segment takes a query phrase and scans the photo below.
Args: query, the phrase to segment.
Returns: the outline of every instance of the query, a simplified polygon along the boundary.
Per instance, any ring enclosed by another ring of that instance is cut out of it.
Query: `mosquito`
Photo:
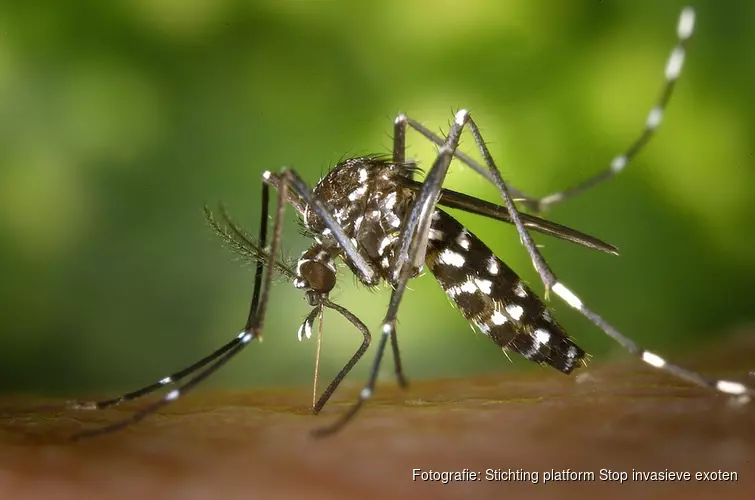
[[[684,62],[686,45],[694,30],[695,16],[692,7],[682,9],[677,26],[677,41],[666,63],[664,84],[639,136],[601,172],[573,188],[537,199],[505,183],[471,114],[465,108],[456,112],[446,137],[441,137],[406,115],[400,113],[394,122],[392,155],[355,157],[338,163],[312,189],[293,169],[283,168],[279,173],[263,172],[260,230],[256,240],[234,223],[222,209],[223,225],[206,209],[209,224],[229,246],[256,264],[254,287],[246,326],[234,339],[201,360],[153,384],[114,399],[71,404],[77,409],[103,409],[144,396],[170,385],[177,385],[156,401],[117,423],[76,434],[77,438],[115,431],[141,420],[189,392],[261,335],[274,276],[281,274],[302,290],[311,309],[298,331],[299,338],[310,337],[315,322],[327,308],[344,316],[363,336],[363,343],[312,407],[317,414],[372,342],[370,331],[353,313],[328,299],[337,281],[337,262],[342,262],[365,287],[372,288],[385,281],[393,288],[377,341],[377,351],[366,383],[352,407],[331,424],[314,430],[314,436],[326,436],[343,428],[373,394],[384,353],[390,340],[396,378],[401,387],[408,386],[401,360],[396,327],[398,312],[408,283],[427,267],[463,316],[504,351],[515,351],[525,358],[569,375],[587,356],[556,321],[547,305],[480,239],[439,206],[457,209],[513,224],[545,288],[545,299],[551,292],[644,362],[684,380],[747,401],[755,390],[735,380],[714,379],[669,362],[662,357],[639,346],[593,311],[553,273],[531,238],[531,230],[614,255],[617,248],[591,236],[519,210],[540,213],[621,173],[657,131]],[[499,205],[442,187],[454,157],[495,185],[504,203]],[[290,204],[299,215],[305,230],[314,242],[292,266],[278,258],[285,210]],[[423,181],[414,180],[419,168],[404,155],[407,129],[414,130],[439,147],[436,157]],[[473,136],[484,165],[457,149],[464,128]],[[277,201],[272,215],[273,229],[268,247],[267,238],[271,187],[277,190]]]

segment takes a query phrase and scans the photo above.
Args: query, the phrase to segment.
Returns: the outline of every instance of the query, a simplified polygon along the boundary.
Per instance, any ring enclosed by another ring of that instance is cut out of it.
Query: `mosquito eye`
[[[309,288],[318,293],[328,293],[334,288],[336,281],[336,276],[332,269],[319,262],[314,261],[310,261],[301,265],[300,270],[301,278],[307,283]]]

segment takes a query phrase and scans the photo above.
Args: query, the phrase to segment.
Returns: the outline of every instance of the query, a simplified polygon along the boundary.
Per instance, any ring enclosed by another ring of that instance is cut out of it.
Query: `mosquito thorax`
[[[366,286],[375,286],[380,279],[390,280],[389,273],[395,260],[402,223],[414,198],[414,192],[403,185],[401,181],[411,177],[416,168],[414,162],[396,163],[377,157],[359,157],[346,160],[338,164],[320,180],[314,189],[315,194],[331,212],[359,253],[376,272],[377,279],[370,281],[359,275],[343,252],[338,253]],[[304,224],[318,241],[337,246],[331,232],[313,210],[305,213]]]

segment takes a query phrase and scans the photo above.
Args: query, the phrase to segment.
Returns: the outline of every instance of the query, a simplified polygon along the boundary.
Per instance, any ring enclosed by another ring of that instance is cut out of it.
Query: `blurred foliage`
[[[1,3],[0,13],[0,391],[70,392],[113,391],[148,383],[200,357],[236,334],[245,321],[253,275],[219,243],[202,219],[202,204],[224,201],[241,222],[256,232],[261,172],[292,165],[312,184],[343,156],[389,151],[392,120],[402,110],[434,129],[446,129],[454,110],[465,106],[475,115],[506,178],[530,193],[543,194],[568,187],[605,167],[637,134],[658,92],[681,1],[454,1],[136,0],[61,3],[49,1]],[[552,266],[593,308],[631,337],[669,356],[709,343],[755,318],[755,262],[748,234],[755,222],[755,173],[753,156],[755,65],[755,4],[741,0],[724,2],[697,1],[698,24],[684,71],[658,136],[619,178],[550,212],[549,217],[617,244],[623,255],[610,257],[547,238],[537,238]],[[409,377],[461,376],[469,373],[534,367],[516,355],[511,363],[486,337],[471,331],[429,275],[414,281],[400,311],[400,340]],[[274,288],[263,344],[253,344],[213,382],[237,386],[307,384],[312,375],[315,342],[299,343],[295,334],[308,309],[300,292],[284,282]],[[460,213],[459,217],[539,290],[537,279],[512,227]],[[332,375],[359,345],[361,337],[332,312],[325,317],[322,377]],[[387,290],[367,292],[344,272],[334,296],[376,331],[387,303]],[[600,361],[622,350],[582,318],[553,301],[563,325]],[[476,175],[456,165],[448,186],[494,200],[495,192]],[[290,216],[284,249],[293,258],[307,247]],[[433,159],[433,147],[411,134],[409,154],[427,166]],[[393,378],[390,356],[383,376]],[[475,152],[468,136],[463,149]],[[371,360],[355,371],[364,375]]]

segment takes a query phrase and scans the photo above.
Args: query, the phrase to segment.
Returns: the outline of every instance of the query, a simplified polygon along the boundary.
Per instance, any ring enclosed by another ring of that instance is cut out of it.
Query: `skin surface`
[[[160,498],[165,499],[394,498],[428,494],[435,498],[552,497],[583,498],[587,495],[620,498],[662,498],[673,495],[683,498],[750,498],[755,479],[755,405],[736,405],[726,398],[688,385],[628,360],[613,366],[590,365],[567,377],[550,370],[532,374],[497,374],[473,379],[417,381],[405,392],[387,381],[380,383],[375,397],[356,420],[340,434],[325,440],[311,439],[308,431],[330,421],[350,404],[360,388],[355,380],[348,381],[318,418],[308,414],[308,389],[241,392],[200,391],[124,432],[76,443],[65,440],[75,431],[121,418],[138,406],[131,404],[100,412],[66,411],[60,400],[0,399],[0,489],[2,499]],[[682,360],[710,374],[744,375],[754,368],[755,342],[752,335],[745,335]],[[412,481],[412,468],[449,471],[499,469],[521,469],[540,472],[540,483],[482,481],[449,483]],[[691,471],[693,479],[687,482],[608,482],[598,479],[602,468],[618,471]],[[543,470],[594,471],[596,481],[542,483]],[[737,471],[737,482],[695,482],[695,471]]]

